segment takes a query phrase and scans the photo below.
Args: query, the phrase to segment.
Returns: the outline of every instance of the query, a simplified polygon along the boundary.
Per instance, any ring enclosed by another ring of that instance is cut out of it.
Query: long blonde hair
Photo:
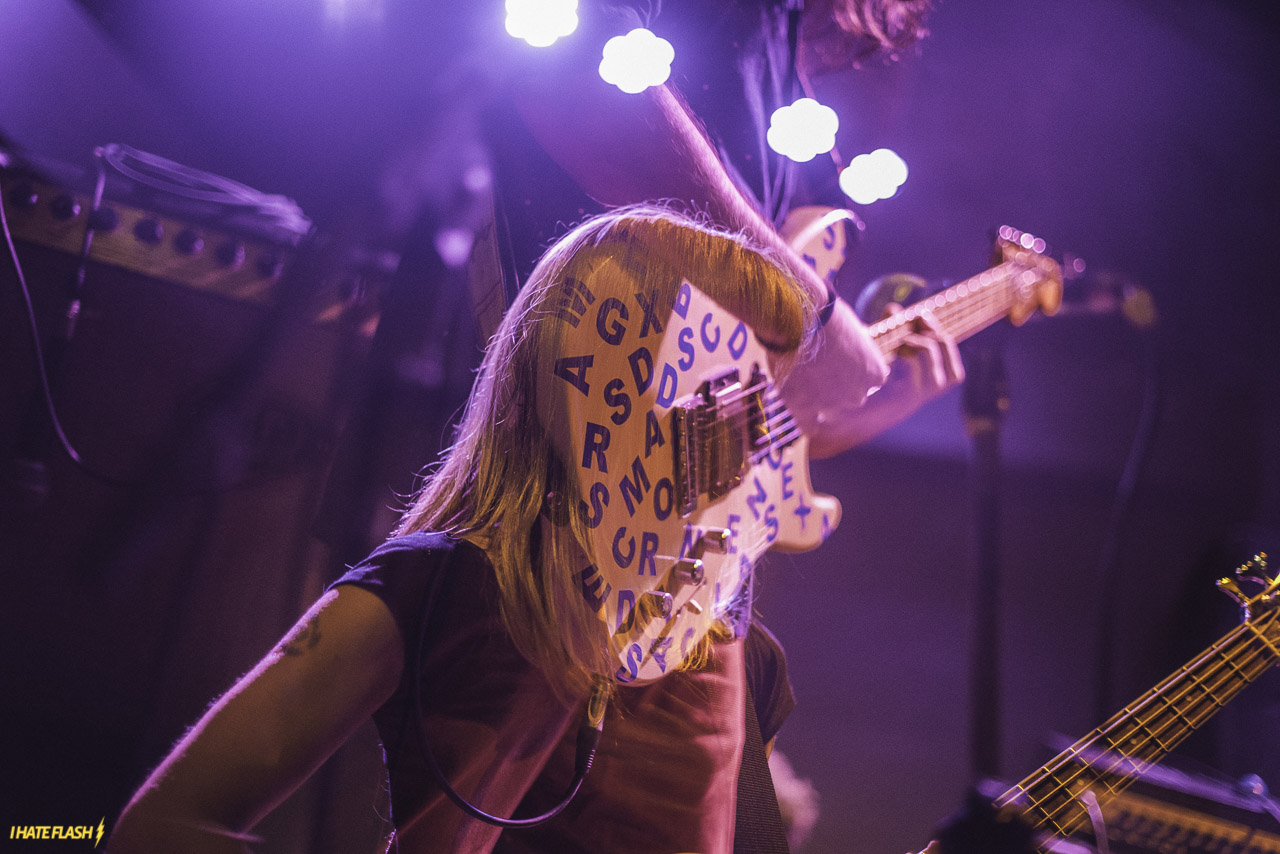
[[[573,279],[594,287],[657,290],[659,305],[670,307],[682,281],[689,280],[768,339],[782,344],[783,357],[803,351],[817,329],[815,307],[791,277],[741,237],[721,232],[665,208],[626,208],[589,220],[571,231],[544,254],[490,342],[452,446],[427,478],[397,527],[394,535],[429,530],[475,541],[484,548],[496,574],[502,618],[517,648],[561,693],[578,697],[593,683],[610,678],[619,665],[608,653],[606,628],[582,595],[578,573],[594,557],[588,530],[578,509],[583,498],[564,461],[567,430],[553,391],[539,384],[560,354],[566,281]]]

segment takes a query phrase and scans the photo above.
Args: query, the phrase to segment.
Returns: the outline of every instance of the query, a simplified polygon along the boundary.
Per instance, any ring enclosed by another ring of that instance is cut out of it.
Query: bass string
[[[1021,294],[1048,280],[1048,274],[1042,269],[1017,261],[1009,261],[971,279],[960,283],[920,304],[934,313],[948,330],[958,339],[966,338],[1004,316],[1016,303]],[[910,319],[920,316],[918,310]]]
[[[958,340],[963,340],[1006,314],[1013,303],[1014,289],[1010,283],[1013,276],[1005,276],[982,285],[980,290],[975,286],[967,289],[964,296],[959,296],[958,285],[928,300],[904,310],[897,315],[872,327],[872,333],[880,349],[887,354],[896,351],[907,336],[917,333],[914,323],[926,310],[931,312],[945,330]],[[954,300],[946,298],[948,293],[954,295]]]
[[[1103,785],[1111,794],[1117,794],[1130,784],[1132,774],[1117,768],[1127,761],[1136,766],[1135,770],[1140,773],[1143,766],[1152,764],[1203,723],[1216,709],[1217,703],[1202,704],[1203,716],[1201,720],[1185,719],[1180,725],[1176,713],[1156,731],[1147,722],[1139,726],[1148,732],[1148,738],[1138,746],[1144,748],[1155,747],[1136,759],[1122,756],[1100,770],[1095,760],[1061,783],[1056,780],[1057,786],[1043,797],[1041,804],[1056,796],[1063,797],[1057,807],[1051,810],[1040,809],[1046,820],[1066,834],[1083,820],[1084,813],[1069,789],[1073,784],[1086,784],[1090,782]],[[1271,662],[1264,662],[1237,690],[1269,668]],[[1100,733],[1095,740],[1102,739],[1109,743],[1113,742],[1112,732]],[[1180,729],[1172,733],[1167,732],[1171,726]],[[1092,780],[1081,780],[1087,773]],[[1257,663],[1251,660],[1245,666]],[[1161,740],[1168,738],[1168,744]],[[1114,781],[1107,779],[1108,774]]]
[[[1006,804],[1020,793],[1031,794],[1031,789],[1047,778],[1055,784],[1032,807],[1041,811],[1045,820],[1061,828],[1058,818],[1063,811],[1073,807],[1077,808],[1076,821],[1081,815],[1069,788],[1088,772],[1098,773],[1096,762],[1088,762],[1065,780],[1059,780],[1056,774],[1075,757],[1105,741],[1104,755],[1114,755],[1119,747],[1116,737],[1127,724],[1136,733],[1146,733],[1133,749],[1143,762],[1153,761],[1205,721],[1221,703],[1219,693],[1225,687],[1239,691],[1274,664],[1275,652],[1250,632],[1240,645],[1248,654],[1244,661],[1233,660],[1235,653],[1230,648],[1241,639],[1246,627],[1242,626],[1200,656],[1198,662],[1181,670],[1073,746],[1057,761],[1040,770],[1036,782],[1019,784],[1000,798]],[[1204,714],[1200,720],[1191,719],[1180,707],[1197,689]],[[1115,775],[1119,764],[1132,758],[1123,754],[1100,772]],[[1045,812],[1042,806],[1052,798],[1063,796],[1064,800],[1054,809]],[[1157,701],[1162,704],[1147,721],[1139,715]],[[1173,686],[1181,687],[1172,696],[1166,692]],[[1168,730],[1179,725],[1185,728],[1172,734]],[[1115,791],[1108,782],[1098,779],[1102,784]],[[1254,641],[1262,644],[1254,649],[1249,648]],[[1161,738],[1171,740],[1167,746]]]
[[[775,401],[760,408],[744,407],[735,409],[708,423],[701,423],[694,426],[694,431],[700,440],[705,440],[711,433],[728,432],[743,432],[746,427],[750,425],[750,415],[763,416],[759,424],[764,435],[771,434],[777,425],[794,423],[794,417],[781,401]]]
[[[1240,680],[1231,675],[1243,672],[1240,664],[1233,660],[1234,653],[1226,650],[1235,642],[1243,640],[1242,647],[1250,654],[1243,665],[1246,669],[1259,661],[1258,651],[1266,659],[1267,648],[1248,650],[1248,644],[1257,638],[1245,634],[1243,627],[1202,655],[1198,663],[1183,669],[1108,721],[1071,749],[1072,754],[1083,752],[1105,738],[1111,750],[1118,747],[1115,736],[1128,724],[1136,731],[1146,730],[1147,736],[1135,746],[1139,749],[1146,748],[1166,734],[1167,723],[1161,730],[1151,729],[1151,722],[1162,713],[1166,713],[1183,702],[1198,687],[1202,692],[1202,698],[1215,698],[1215,693],[1225,687],[1242,687],[1270,666],[1271,662],[1264,660],[1262,668]],[[1071,757],[1065,755],[1055,765],[1047,766],[1042,773],[1050,776],[1070,761]],[[1147,722],[1139,715],[1157,700],[1162,704]],[[1180,683],[1187,683],[1186,687],[1170,696],[1167,691]],[[1221,677],[1213,686],[1208,685],[1209,680]],[[1174,718],[1186,716],[1179,711],[1175,710]],[[1054,789],[1041,800],[1047,799]],[[1203,667],[1205,674],[1197,672]]]

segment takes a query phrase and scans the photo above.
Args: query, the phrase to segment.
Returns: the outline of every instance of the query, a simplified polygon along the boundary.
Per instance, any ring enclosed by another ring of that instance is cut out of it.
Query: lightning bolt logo
[[[105,816],[100,821],[98,828],[94,847],[97,848],[103,838],[105,822]]]

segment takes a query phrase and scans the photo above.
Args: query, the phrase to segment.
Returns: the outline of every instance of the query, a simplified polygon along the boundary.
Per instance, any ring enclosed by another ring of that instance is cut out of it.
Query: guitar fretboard
[[[892,358],[907,337],[916,331],[915,321],[927,312],[957,341],[963,340],[990,326],[1010,313],[1015,306],[1024,301],[1047,276],[1044,272],[1015,261],[1007,261],[999,265],[954,285],[926,299],[912,305],[870,326],[868,331],[886,357]]]
[[[1090,788],[1101,801],[1119,792],[1204,723],[1223,705],[1280,660],[1280,653],[1272,639],[1278,617],[1271,611],[1236,628],[1192,661],[1000,797],[996,805],[1014,804],[1023,811],[1034,827],[1064,836],[1078,829],[1089,816],[1081,797]]]

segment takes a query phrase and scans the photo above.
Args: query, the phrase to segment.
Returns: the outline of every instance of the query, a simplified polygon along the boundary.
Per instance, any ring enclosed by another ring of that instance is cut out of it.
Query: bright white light
[[[323,5],[325,23],[333,28],[362,23],[377,24],[383,22],[385,15],[384,0],[324,0]]]
[[[505,6],[507,14],[505,24],[508,33],[514,37],[522,39],[532,46],[543,47],[551,45],[558,39],[573,33],[578,24],[577,0],[506,0]]]
[[[446,228],[437,232],[435,239],[435,246],[439,255],[446,265],[452,268],[459,268],[465,265],[470,257],[474,242],[474,234],[469,230],[458,228]]]
[[[617,36],[608,40],[603,49],[603,57],[599,67],[600,77],[628,94],[636,94],[649,87],[662,85],[670,76],[670,67],[674,57],[674,49],[668,41],[655,35],[647,29],[637,28],[622,36]]]
[[[856,156],[841,173],[839,179],[840,188],[855,202],[864,205],[892,197],[907,179],[908,169],[902,158],[889,149],[881,148],[870,153]]]
[[[836,132],[838,128],[838,118],[834,110],[810,98],[801,98],[792,104],[775,110],[770,119],[770,127],[767,133],[767,142],[774,151],[798,162],[807,162],[817,155],[834,149]]]

